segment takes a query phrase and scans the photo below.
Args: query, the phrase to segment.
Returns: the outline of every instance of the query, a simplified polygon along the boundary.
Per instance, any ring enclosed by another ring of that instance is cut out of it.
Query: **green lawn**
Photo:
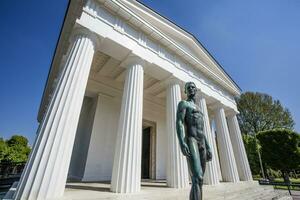
[[[299,179],[290,178],[291,183],[293,183],[300,184],[300,179],[298,178]],[[288,187],[286,186],[276,186],[273,188],[279,189],[283,189],[288,190]],[[300,187],[290,187],[290,190],[295,190],[300,191]],[[284,182],[282,178],[276,178],[275,181],[278,182]]]
[[[296,179],[292,178],[290,178],[291,183],[293,183],[300,184],[300,178]],[[288,187],[286,186],[274,186],[275,189],[281,189],[288,190]],[[283,178],[275,178],[274,182],[275,181],[278,182],[282,182],[283,184],[283,181],[284,183]],[[300,187],[290,187],[291,190],[295,190],[300,191]],[[254,180],[258,181],[259,180],[263,178],[253,177],[253,181]]]
[[[293,183],[297,183],[298,184],[299,183],[300,185],[300,178],[296,179],[292,178],[290,178],[290,181]],[[283,179],[281,178],[275,178],[275,181],[278,182],[283,182]]]

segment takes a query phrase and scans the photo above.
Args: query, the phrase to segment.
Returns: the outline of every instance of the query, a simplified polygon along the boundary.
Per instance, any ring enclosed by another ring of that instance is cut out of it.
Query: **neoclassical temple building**
[[[38,115],[39,127],[33,149],[14,196],[15,199],[51,199],[63,197],[67,180],[90,181],[110,181],[110,191],[117,193],[135,193],[141,190],[141,179],[165,179],[168,187],[175,188],[184,188],[189,186],[189,180],[187,163],[180,151],[175,130],[176,110],[178,102],[185,97],[183,89],[185,82],[192,81],[197,85],[199,95],[196,100],[203,112],[205,122],[204,127],[206,136],[213,149],[213,160],[207,164],[205,183],[209,185],[216,185],[221,182],[236,182],[252,180],[251,174],[237,118],[238,111],[234,97],[240,95],[240,88],[194,36],[135,0],[71,0],[67,12],[47,81]]]

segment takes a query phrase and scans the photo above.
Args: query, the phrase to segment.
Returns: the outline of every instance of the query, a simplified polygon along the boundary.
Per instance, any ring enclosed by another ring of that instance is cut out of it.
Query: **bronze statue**
[[[185,85],[185,92],[188,98],[179,102],[177,110],[177,117],[176,124],[177,134],[182,153],[186,156],[188,163],[192,184],[190,195],[190,200],[202,200],[202,192],[203,178],[205,171],[206,162],[210,161],[212,159],[212,155],[210,147],[204,134],[204,125],[203,114],[200,110],[199,106],[195,105],[195,98],[197,90],[196,85],[192,82],[187,82]]]

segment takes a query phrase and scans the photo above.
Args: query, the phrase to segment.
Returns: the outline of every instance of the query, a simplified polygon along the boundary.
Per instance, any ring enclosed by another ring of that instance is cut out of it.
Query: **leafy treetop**
[[[296,169],[300,167],[300,150],[299,146],[300,140],[300,136],[295,132],[285,129],[273,129],[275,130],[264,131],[257,134],[257,138],[261,146],[262,154],[262,160],[272,169],[284,171],[288,171],[292,169]]]
[[[239,98],[236,99],[238,109],[241,113],[238,115],[238,119],[240,126],[242,134],[253,134],[257,133],[261,131],[269,130],[279,128],[291,129],[292,131],[294,128],[294,121],[290,112],[287,108],[284,108],[281,104],[279,100],[275,100],[270,96],[266,94],[255,92],[247,92],[242,94]]]
[[[0,138],[0,162],[26,162],[28,158],[29,154],[31,150],[28,144],[28,140],[26,137],[18,135],[14,135],[9,139],[5,141],[4,142],[3,138]]]

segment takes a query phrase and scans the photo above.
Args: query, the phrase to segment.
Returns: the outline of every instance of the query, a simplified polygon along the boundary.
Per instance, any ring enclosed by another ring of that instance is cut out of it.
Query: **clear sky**
[[[256,91],[266,93],[281,101],[283,105],[290,109],[296,124],[296,130],[300,133],[300,91],[299,87],[300,61],[300,0],[253,0],[249,1],[233,0],[220,1],[196,0],[185,1],[181,0],[164,1],[158,0],[141,0],[147,5],[195,35],[219,62],[244,91]],[[37,113],[50,65],[68,1],[64,0],[39,1],[35,0],[24,1],[4,0],[0,2],[0,126],[0,137],[8,138],[14,134],[21,134],[27,136],[32,144],[35,137],[35,132],[37,128]]]

